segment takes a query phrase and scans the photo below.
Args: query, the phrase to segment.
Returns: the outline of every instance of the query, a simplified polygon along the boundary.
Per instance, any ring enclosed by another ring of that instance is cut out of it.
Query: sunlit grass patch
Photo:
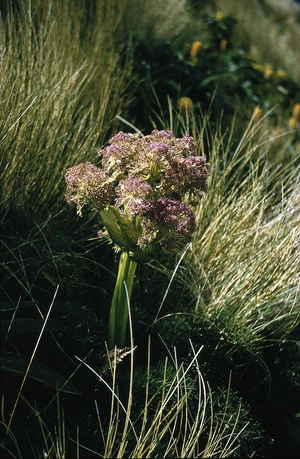
[[[195,294],[197,298],[196,312],[203,314],[205,318],[217,325],[224,336],[235,344],[237,341],[254,342],[282,339],[292,331],[299,321],[299,237],[299,170],[295,163],[275,168],[268,163],[266,154],[267,144],[261,140],[257,141],[258,124],[251,122],[238,146],[233,150],[229,142],[223,140],[222,136],[216,134],[210,145],[209,153],[210,173],[209,191],[198,210],[198,228],[187,261],[193,275]]]
[[[16,212],[41,221],[61,210],[64,200],[64,186],[63,177],[68,166],[94,156],[95,152],[107,139],[107,135],[117,123],[115,117],[126,105],[125,89],[130,77],[130,66],[124,48],[114,40],[113,31],[118,28],[120,12],[112,8],[106,9],[98,5],[94,21],[87,27],[84,7],[78,3],[71,7],[66,0],[58,4],[49,0],[48,6],[43,7],[37,3],[21,2],[20,8],[13,11],[9,8],[1,23],[1,55],[0,60],[2,80],[0,92],[0,133],[2,204],[4,209],[12,208]]]

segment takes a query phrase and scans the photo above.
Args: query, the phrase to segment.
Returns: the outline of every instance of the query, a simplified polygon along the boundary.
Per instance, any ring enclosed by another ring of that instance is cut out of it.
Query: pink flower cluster
[[[149,246],[159,244],[166,250],[171,252],[183,248],[186,243],[190,241],[195,228],[195,216],[190,206],[198,203],[207,187],[207,175],[206,162],[204,157],[197,155],[197,146],[192,137],[185,135],[181,138],[176,138],[171,131],[161,130],[155,130],[149,135],[142,137],[136,134],[127,134],[121,131],[112,138],[107,146],[98,152],[101,162],[99,168],[88,162],[69,168],[65,177],[67,185],[66,200],[77,204],[77,212],[81,214],[83,205],[90,204],[94,210],[101,212],[112,207],[122,220],[135,227],[135,231],[139,236],[133,243],[140,249],[149,250]],[[118,247],[122,250],[135,250],[131,247]],[[126,230],[122,222],[121,227]],[[109,228],[105,228],[110,235]]]

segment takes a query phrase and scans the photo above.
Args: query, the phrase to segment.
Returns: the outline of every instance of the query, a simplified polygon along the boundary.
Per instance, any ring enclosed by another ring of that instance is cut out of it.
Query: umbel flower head
[[[81,215],[83,207],[88,204],[100,214],[105,231],[98,233],[107,234],[118,250],[126,251],[138,261],[146,259],[158,245],[170,253],[181,249],[190,241],[195,228],[195,216],[191,207],[198,203],[207,187],[207,176],[206,161],[204,157],[197,155],[197,146],[192,137],[187,135],[177,139],[170,130],[154,130],[151,134],[142,137],[137,134],[119,132],[109,142],[107,146],[98,152],[101,161],[99,167],[87,162],[68,169],[65,178],[67,184],[66,201],[77,205],[77,214]]]

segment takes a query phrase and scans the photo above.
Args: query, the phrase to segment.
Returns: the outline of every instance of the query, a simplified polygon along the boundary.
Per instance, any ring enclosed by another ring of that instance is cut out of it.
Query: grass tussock
[[[138,407],[138,412],[134,392],[135,385],[134,370],[134,358],[132,353],[130,367],[129,386],[126,406],[124,406],[119,397],[116,354],[113,363],[113,380],[110,386],[97,372],[100,382],[108,388],[111,393],[111,411],[109,424],[105,429],[102,424],[99,408],[96,403],[96,410],[105,451],[102,457],[154,457],[158,456],[167,457],[229,457],[239,449],[239,437],[248,428],[248,423],[245,419],[246,408],[242,406],[241,401],[235,404],[234,417],[227,414],[227,409],[234,399],[235,395],[231,390],[229,380],[224,411],[216,416],[213,410],[217,405],[208,383],[201,373],[201,353],[202,347],[196,351],[190,341],[191,356],[190,360],[184,363],[180,363],[176,348],[168,351],[169,355],[160,369],[152,374],[151,357],[151,343],[149,339],[148,346],[147,372],[144,376],[144,398],[143,405]],[[117,422],[123,419],[125,413],[125,419],[121,423]]]
[[[294,162],[286,166],[271,167],[267,160],[269,144],[265,142],[266,131],[260,129],[260,124],[251,120],[239,144],[233,149],[229,140],[225,141],[221,134],[216,132],[210,139],[208,151],[210,167],[209,191],[203,200],[197,212],[198,226],[187,260],[193,276],[195,293],[197,300],[196,310],[208,320],[216,324],[218,328],[234,342],[259,342],[263,340],[283,339],[298,324],[300,311],[299,306],[299,244],[300,240],[299,223],[299,169]]]
[[[93,443],[88,445],[82,437],[81,425],[77,425],[76,436],[68,432],[65,413],[61,404],[59,394],[54,398],[52,411],[56,409],[56,423],[54,427],[48,422],[46,412],[33,405],[21,394],[20,399],[29,409],[35,419],[36,430],[39,446],[27,438],[34,457],[39,457],[38,450],[54,459],[62,459],[68,457],[99,457],[107,458],[142,457],[235,457],[240,448],[239,437],[247,434],[249,410],[231,389],[230,380],[225,394],[212,393],[209,384],[201,374],[201,348],[196,351],[190,341],[191,359],[184,364],[179,361],[176,348],[168,351],[169,355],[163,364],[153,372],[151,361],[151,344],[149,339],[147,369],[143,377],[143,387],[138,387],[144,395],[142,401],[136,390],[136,381],[134,369],[134,359],[132,354],[126,386],[120,377],[116,352],[111,361],[111,377],[98,374],[95,370],[78,358],[97,378],[99,384],[110,406],[108,417],[97,400],[94,401],[94,412],[89,415],[94,424]],[[22,458],[22,439],[15,435],[11,429],[13,413],[8,421],[2,416],[2,425],[6,430],[6,451]],[[220,411],[217,404],[223,399],[223,407]]]
[[[112,1],[107,7],[97,4],[94,18],[91,22],[82,2],[57,2],[50,0],[46,3],[34,2],[21,2],[16,11],[9,7],[1,22],[1,53],[0,62],[2,74],[0,116],[1,179],[4,207],[41,220],[61,210],[64,200],[64,187],[63,178],[67,166],[93,158],[96,151],[105,141],[117,124],[111,122],[126,106],[125,90],[130,76],[130,65],[122,45],[114,40],[114,35],[120,24],[121,12]]]

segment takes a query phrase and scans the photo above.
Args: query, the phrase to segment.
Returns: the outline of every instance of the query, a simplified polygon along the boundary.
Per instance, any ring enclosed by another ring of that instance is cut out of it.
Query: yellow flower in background
[[[273,77],[274,75],[274,71],[271,65],[270,64],[266,64],[264,68],[264,73],[265,77],[269,79]]]
[[[193,102],[191,98],[187,97],[181,97],[178,102],[178,108],[180,113],[183,114],[189,112],[191,112],[193,108]]]
[[[285,78],[287,76],[287,72],[283,70],[278,70],[276,74],[277,77],[280,78]]]
[[[254,63],[253,66],[255,69],[261,72],[265,71],[264,70],[264,66],[260,63]]]
[[[297,129],[297,123],[298,123],[296,118],[292,116],[293,117],[290,117],[288,122],[289,126],[292,130]]]
[[[201,41],[194,41],[191,46],[190,51],[190,56],[193,61],[195,61],[199,55],[203,47],[203,45]]]
[[[258,105],[254,110],[253,115],[253,119],[257,121],[258,120],[262,117],[263,112],[261,108]]]
[[[222,39],[220,42],[220,49],[221,51],[225,51],[227,47],[228,43],[229,42],[225,39]]]
[[[296,103],[293,107],[292,112],[292,117],[299,121],[300,119],[300,103]]]
[[[216,13],[216,17],[215,15],[217,21],[221,21],[224,17],[224,14],[221,12]]]

